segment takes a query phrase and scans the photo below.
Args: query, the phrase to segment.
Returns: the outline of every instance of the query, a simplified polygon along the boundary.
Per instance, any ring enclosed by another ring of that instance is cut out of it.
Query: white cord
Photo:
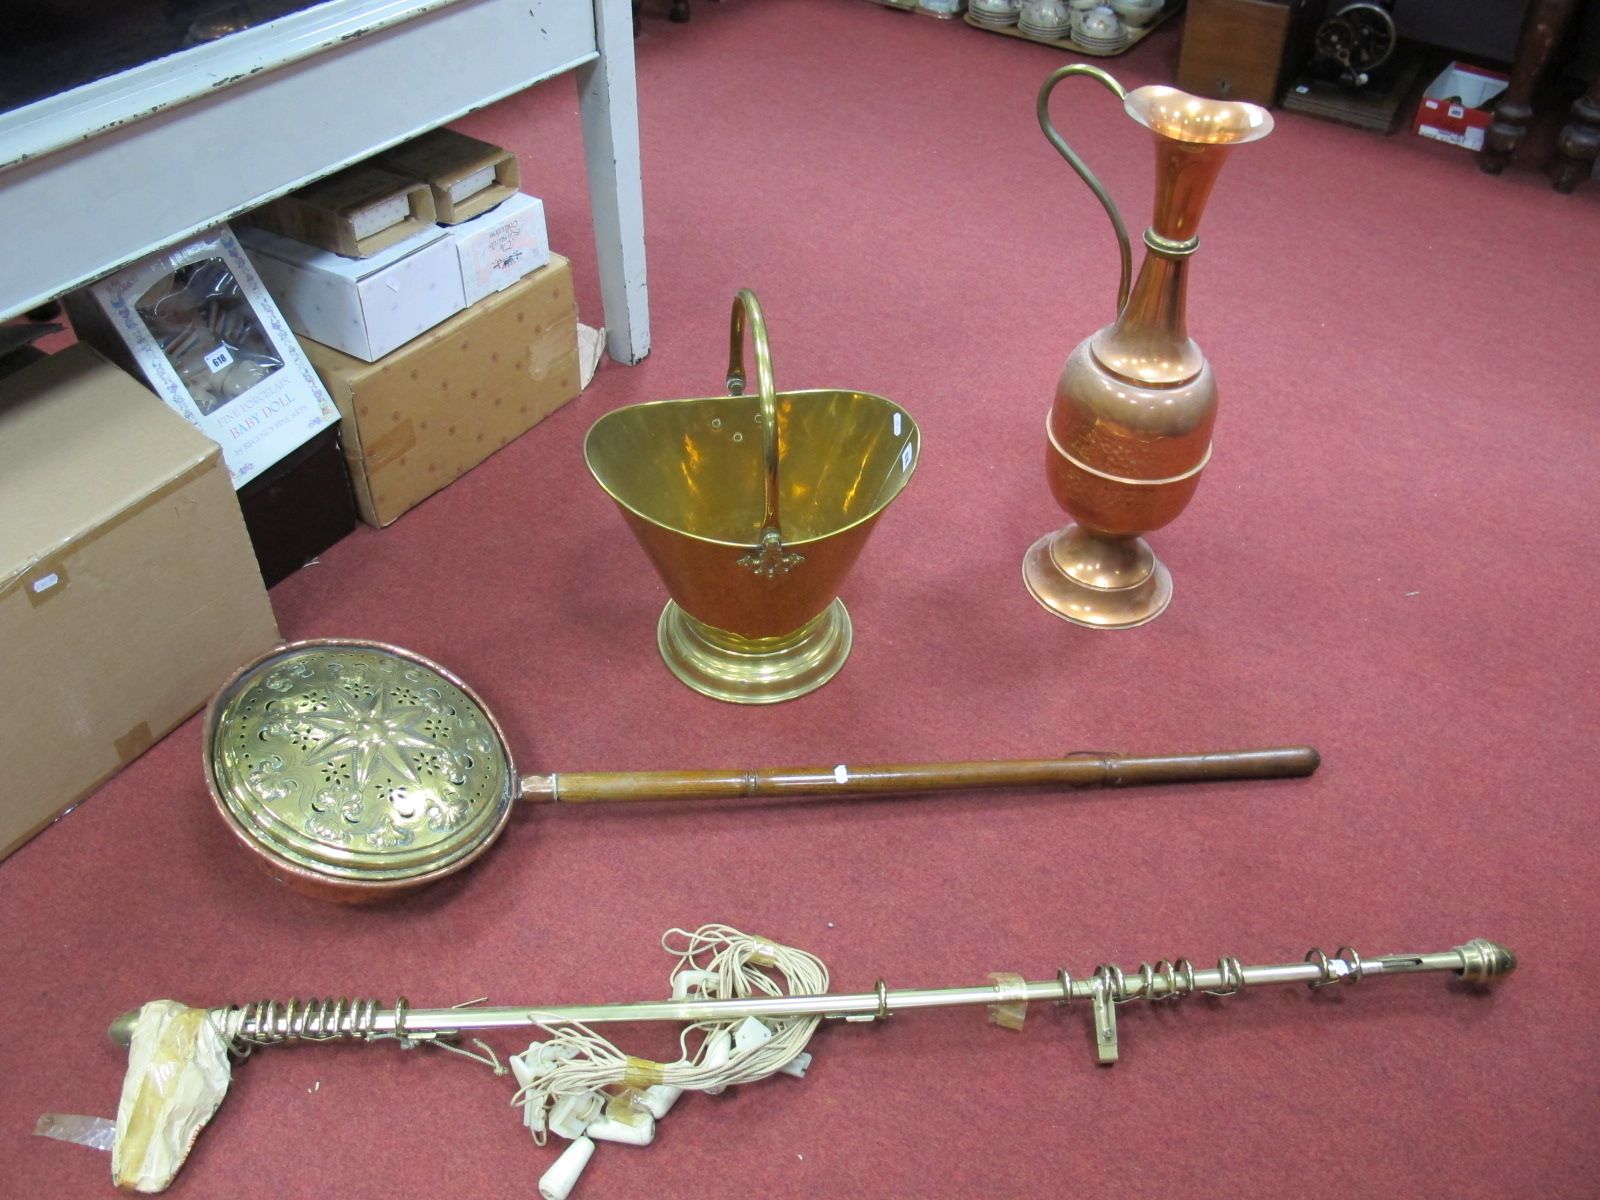
[[[743,1020],[692,1022],[680,1034],[681,1059],[668,1063],[654,1063],[632,1057],[595,1031],[579,1022],[538,1022],[548,1040],[533,1043],[520,1058],[519,1077],[529,1080],[514,1095],[512,1105],[523,1108],[537,1144],[544,1144],[545,1118],[558,1100],[596,1095],[608,1089],[628,1107],[627,1089],[661,1084],[685,1090],[707,1091],[759,1080],[779,1071],[802,1052],[821,1020],[820,1016],[769,1018],[762,1022],[772,1037],[740,1050],[732,1044],[733,1033]],[[705,1000],[826,993],[830,980],[825,966],[817,957],[802,950],[755,938],[725,925],[705,925],[692,932],[675,928],[663,935],[661,948],[678,958],[668,980],[685,971],[704,971],[711,977],[701,990]]]

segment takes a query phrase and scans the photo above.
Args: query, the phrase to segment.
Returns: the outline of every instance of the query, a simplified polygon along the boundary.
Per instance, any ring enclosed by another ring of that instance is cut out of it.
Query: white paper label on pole
[[[836,782],[840,784],[844,784],[848,782],[849,774],[846,766],[842,764],[835,766],[833,774]]]

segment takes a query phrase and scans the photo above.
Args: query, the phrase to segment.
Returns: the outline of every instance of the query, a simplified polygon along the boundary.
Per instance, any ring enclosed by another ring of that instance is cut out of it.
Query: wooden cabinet
[[[1326,0],[1189,0],[1179,63],[1178,86],[1193,93],[1211,98],[1244,100],[1263,105],[1275,105],[1293,73],[1306,62],[1314,29],[1324,10]]]

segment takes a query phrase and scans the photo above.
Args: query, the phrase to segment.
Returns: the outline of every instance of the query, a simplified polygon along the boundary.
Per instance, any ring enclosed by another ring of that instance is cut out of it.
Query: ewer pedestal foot
[[[1069,622],[1096,628],[1128,628],[1144,624],[1162,613],[1172,596],[1171,575],[1142,537],[1117,538],[1097,536],[1074,524],[1040,538],[1029,548],[1023,563],[1023,577],[1030,592],[1043,607]]]
[[[667,666],[684,684],[708,696],[733,703],[754,704],[775,703],[801,696],[823,685],[841,669],[849,655],[852,643],[852,623],[842,602],[837,598],[818,616],[793,633],[774,638],[747,638],[703,623],[669,600],[658,623],[658,647]]]

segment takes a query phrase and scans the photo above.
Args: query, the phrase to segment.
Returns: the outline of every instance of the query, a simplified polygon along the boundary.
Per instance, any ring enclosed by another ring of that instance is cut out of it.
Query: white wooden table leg
[[[631,7],[630,0],[593,0],[598,59],[579,69],[578,80],[587,169],[607,337],[607,349],[613,359],[626,364],[637,363],[650,352],[643,218],[643,207]]]

